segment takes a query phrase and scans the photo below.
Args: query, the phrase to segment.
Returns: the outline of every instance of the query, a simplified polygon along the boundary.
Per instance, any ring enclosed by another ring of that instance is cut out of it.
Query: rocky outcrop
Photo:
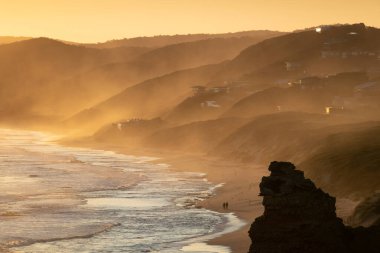
[[[380,245],[380,227],[364,228],[350,228],[345,226],[342,221],[336,216],[335,207],[335,198],[317,188],[311,180],[305,178],[303,172],[296,169],[293,164],[286,162],[272,162],[268,168],[271,173],[269,177],[263,177],[260,187],[260,193],[263,197],[263,204],[265,208],[264,214],[256,219],[252,225],[249,234],[252,240],[252,244],[249,251],[251,253],[334,253],[378,252]]]

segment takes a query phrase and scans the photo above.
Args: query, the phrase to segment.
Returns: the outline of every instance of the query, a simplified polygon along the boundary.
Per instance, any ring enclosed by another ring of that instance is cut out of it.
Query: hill
[[[89,109],[83,111],[75,115],[64,122],[66,126],[71,127],[80,126],[85,132],[97,130],[102,126],[114,122],[126,120],[130,118],[139,118],[146,119],[155,118],[167,112],[191,93],[191,87],[198,83],[203,83],[208,81],[213,74],[220,68],[220,64],[215,65],[209,65],[196,68],[179,71],[156,78],[151,79],[128,88],[122,92],[99,104]]]
[[[270,31],[247,31],[243,32],[239,32],[220,34],[198,34],[176,35],[164,35],[148,37],[143,37],[129,38],[117,40],[113,40],[101,43],[91,44],[85,44],[90,47],[102,48],[129,47],[148,47],[155,48],[162,47],[174,44],[197,41],[201,40],[219,38],[227,38],[252,37],[256,37],[257,40],[263,40],[263,39],[283,34],[282,32]]]
[[[7,44],[20,41],[32,39],[33,38],[27,37],[23,37],[7,36],[0,36],[0,45],[3,44]]]
[[[222,115],[225,117],[232,117],[230,116],[252,118],[260,115],[286,111],[294,111],[316,113],[324,113],[327,107],[342,106],[345,102],[345,107],[353,109],[360,104],[362,106],[369,102],[370,98],[360,96],[355,87],[357,87],[365,83],[369,82],[368,76],[366,72],[345,72],[325,77],[310,76],[291,83],[286,88],[274,87],[261,90],[245,97],[237,102],[228,110]]]
[[[362,71],[372,68],[375,64],[379,68],[378,55],[380,36],[380,30],[376,28],[367,27],[363,24],[356,24],[352,25],[330,26],[327,30],[320,33],[313,30],[309,30],[288,34],[278,37],[269,39],[245,49],[216,75],[215,79],[223,80],[227,79],[262,82],[275,82],[286,83],[300,77],[307,75],[325,75],[334,74],[339,72]]]
[[[379,129],[379,123],[375,121],[371,122],[363,121],[349,115],[334,116],[288,112],[261,116],[242,126],[225,138],[212,150],[210,154],[241,161],[264,163],[273,160],[292,160],[302,168],[308,176],[317,182],[319,186],[332,192],[337,196],[358,199],[370,195],[380,187],[377,179],[380,173],[378,157],[379,147],[378,133]]]
[[[322,34],[315,31],[304,31],[271,38],[253,45],[242,51],[237,57],[218,66],[219,70],[206,78],[202,78],[191,84],[185,85],[186,89],[194,85],[198,85],[221,84],[236,81],[245,81],[245,77],[252,90],[265,88],[276,85],[280,85],[278,80],[284,72],[289,80],[281,80],[286,84],[300,77],[311,76],[315,73],[319,75],[326,74],[318,67],[323,66],[331,73],[343,72],[347,70],[357,70],[360,65],[361,71],[366,71],[371,67],[378,66],[380,69],[379,61],[377,61],[377,55],[372,55],[379,47],[374,41],[380,41],[380,30],[373,28],[366,27],[360,23],[356,25],[352,25],[333,27],[327,32]],[[324,58],[321,53],[324,52],[327,42],[332,41],[340,42],[334,45],[340,53],[344,50],[365,50],[366,54],[358,57],[354,55],[343,59],[341,56]],[[144,106],[132,105],[129,100],[123,105],[116,105],[120,108],[129,108],[122,111],[134,112],[120,114],[119,121],[126,117],[159,117],[163,115],[159,114],[152,114],[136,108],[144,109]],[[165,103],[168,107],[163,111],[156,110],[156,112],[164,113],[171,110],[170,106],[174,107],[176,104],[167,105],[166,96],[175,97],[178,103],[190,94],[183,89],[180,94],[166,93],[155,90],[161,95],[155,94],[157,104]],[[102,114],[114,115],[119,109],[108,106],[110,111],[106,112],[96,106],[85,113],[89,116],[85,119],[97,118],[96,113],[102,111]],[[125,91],[104,103],[109,105],[114,104],[123,103],[121,98],[130,91]],[[291,69],[287,69],[285,61],[298,61],[301,65],[296,65],[295,70]],[[278,94],[284,100],[288,100],[293,98],[301,98],[290,94]],[[357,31],[358,37],[350,37],[349,31]],[[312,107],[314,104],[307,103],[308,97],[305,95],[304,103]],[[232,114],[227,115],[228,117],[241,116]],[[116,115],[111,119],[117,120]],[[149,51],[148,55],[155,54]],[[183,70],[183,74],[188,70]],[[170,93],[170,88],[166,90]],[[104,123],[110,123],[105,120]],[[129,107],[135,108],[130,110]],[[95,114],[90,117],[91,113]],[[262,76],[266,78],[259,78]]]
[[[319,185],[333,192],[339,196],[349,197],[359,199],[365,196],[370,196],[380,188],[380,183],[378,179],[380,176],[380,140],[379,136],[380,130],[380,122],[374,122],[374,123],[345,126],[340,128],[320,141],[319,145],[316,151],[302,161],[299,166],[305,170],[310,177],[317,181]]]
[[[202,153],[206,152],[212,148],[227,135],[228,135],[246,122],[244,120],[237,118],[224,118],[226,119],[221,119],[205,121],[200,121],[173,127],[171,127],[159,130],[143,139],[141,144],[143,147],[147,147],[195,153]]]
[[[78,94],[75,87],[80,87],[90,83],[94,86],[102,86],[106,84],[109,88],[107,95],[113,95],[128,87],[146,80],[184,69],[194,68],[199,66],[218,63],[234,57],[244,48],[252,44],[257,42],[256,38],[246,37],[242,38],[227,38],[203,40],[199,41],[183,43],[167,46],[161,48],[150,50],[146,48],[135,48],[144,53],[129,61],[119,62],[100,66],[90,70],[72,78],[64,81],[63,85],[73,93]],[[87,103],[84,107],[88,107],[94,104]],[[109,50],[120,50],[125,48],[108,49]],[[103,100],[109,97],[103,96]],[[61,102],[62,99],[55,99]],[[89,89],[87,93],[92,92]],[[93,91],[98,92],[95,88]]]
[[[37,38],[13,43],[0,46],[0,86],[2,91],[0,95],[1,116],[2,120],[8,121],[12,119],[21,120],[34,115],[43,116],[48,115],[54,117],[60,116],[58,112],[49,107],[58,101],[53,98],[62,97],[72,97],[72,93],[65,93],[65,86],[60,81],[89,70],[95,67],[131,57],[135,57],[139,52],[135,52],[135,49],[107,50],[92,49],[79,46],[69,45],[54,40],[43,38]],[[85,85],[76,87],[76,92],[81,93],[81,89],[92,89],[90,82]],[[90,95],[87,99],[93,99]],[[80,103],[74,106],[80,107]],[[79,101],[72,100],[71,103]],[[105,88],[103,92],[107,92]]]

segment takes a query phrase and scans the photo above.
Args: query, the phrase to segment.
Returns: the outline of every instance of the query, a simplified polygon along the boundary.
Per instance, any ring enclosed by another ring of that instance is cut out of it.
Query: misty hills
[[[262,38],[269,37],[276,33],[267,32],[255,37],[216,39],[205,40],[179,44],[154,49],[143,47],[121,47],[101,49],[86,47],[82,45],[62,42],[45,38],[39,38],[21,41],[0,46],[0,74],[1,86],[4,91],[1,98],[3,118],[12,114],[7,113],[13,110],[18,111],[16,120],[24,119],[31,117],[64,118],[111,96],[132,85],[154,77],[162,75],[182,69],[223,61],[236,55],[240,50]]]
[[[77,86],[81,86],[83,82],[86,83],[90,82],[94,85],[102,85],[105,83],[120,88],[112,92],[114,94],[123,89],[143,81],[184,69],[194,68],[202,65],[218,63],[229,59],[233,57],[243,48],[256,42],[256,38],[245,37],[243,38],[211,39],[177,44],[150,50],[129,61],[114,63],[100,66],[66,81],[72,87],[73,92]]]
[[[235,58],[230,61],[226,61],[217,65],[218,70],[208,77],[190,80],[186,79],[180,79],[173,83],[167,82],[161,77],[151,79],[149,84],[143,83],[135,85],[133,89],[129,89],[86,111],[88,117],[83,117],[83,113],[78,114],[73,120],[82,117],[83,121],[79,124],[91,124],[92,119],[98,119],[104,117],[100,114],[109,115],[121,112],[120,119],[131,117],[160,117],[163,113],[167,113],[182,100],[191,95],[190,87],[196,85],[204,85],[208,86],[216,84],[222,87],[225,82],[243,81],[247,82],[251,93],[274,86],[288,85],[291,81],[307,76],[323,76],[348,71],[367,71],[374,67],[379,66],[379,62],[375,56],[353,56],[343,58],[334,56],[334,54],[344,53],[376,53],[378,49],[374,47],[374,41],[380,42],[380,30],[373,28],[368,28],[362,25],[358,25],[338,27],[321,34],[314,31],[304,31],[271,38],[253,45],[245,49]],[[145,106],[146,101],[150,101],[152,96],[160,96],[166,92],[165,100],[154,99],[159,104],[165,104],[166,112],[158,109],[156,114],[147,113],[150,109]],[[134,92],[140,84],[141,87],[155,86],[155,93],[148,92],[144,94],[137,100],[129,99],[136,96]],[[278,91],[283,100],[297,100],[293,91],[288,98],[284,97],[284,92]],[[304,93],[297,97],[302,97],[305,103],[313,107],[312,103],[307,102],[311,100]],[[332,51],[330,43],[334,45],[341,43],[343,48]],[[333,52],[332,57],[324,57],[324,52]],[[251,96],[263,97],[268,91]],[[183,74],[190,73],[194,70],[182,70]],[[169,92],[171,84],[177,92]],[[355,35],[347,34],[348,31],[354,31]],[[198,67],[206,70],[210,66]],[[228,118],[236,115],[227,113]],[[173,81],[178,73],[173,73]],[[106,115],[102,123],[107,123]],[[157,85],[165,81],[165,85]],[[170,73],[164,78],[170,78]],[[94,115],[87,112],[93,111]],[[183,88],[178,90],[179,85]],[[144,105],[140,104],[144,100]],[[172,101],[170,105],[167,101]],[[106,104],[108,109],[104,109]],[[120,110],[119,108],[129,108]],[[347,52],[344,50],[352,50]]]
[[[32,115],[36,114],[41,115],[49,114],[49,105],[54,104],[56,95],[62,93],[65,87],[64,83],[60,83],[59,80],[66,79],[83,72],[88,71],[97,66],[134,57],[141,52],[134,49],[127,48],[111,50],[100,50],[65,44],[54,40],[43,38],[26,40],[0,46],[0,75],[1,89],[0,100],[3,117]],[[77,87],[77,90],[89,88],[91,84],[87,84],[87,87]],[[17,115],[12,113],[17,111]],[[49,115],[52,116],[60,116],[58,115]]]
[[[149,37],[139,37],[126,39],[114,40],[108,41],[103,43],[89,44],[85,44],[90,47],[104,48],[127,47],[146,47],[155,48],[182,43],[191,42],[210,39],[221,38],[236,38],[249,37],[254,38],[258,41],[271,37],[277,36],[284,33],[279,32],[275,31],[269,31],[266,30],[262,31],[248,31],[231,33],[217,34],[198,34],[176,35],[165,35]]]
[[[128,88],[122,92],[99,104],[91,108],[85,110],[68,119],[64,123],[71,127],[80,125],[88,131],[94,131],[98,126],[113,122],[121,119],[136,118],[140,118],[149,119],[165,113],[172,107],[188,96],[188,92],[193,84],[207,82],[216,72],[219,68],[219,65],[209,65],[192,69],[182,70],[159,77],[148,80]]]
[[[7,44],[16,42],[25,40],[32,39],[29,37],[23,37],[7,36],[0,36],[0,45],[3,44]]]

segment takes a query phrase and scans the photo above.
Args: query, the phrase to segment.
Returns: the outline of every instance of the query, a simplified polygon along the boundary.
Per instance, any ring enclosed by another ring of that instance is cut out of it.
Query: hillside
[[[103,48],[128,47],[147,47],[156,48],[176,44],[196,41],[209,39],[222,38],[228,38],[251,37],[256,37],[257,40],[263,40],[263,39],[283,34],[282,32],[270,31],[247,31],[243,32],[239,32],[220,34],[198,34],[176,35],[164,35],[148,37],[143,37],[129,38],[117,40],[113,40],[101,43],[91,44],[85,44],[90,47]]]
[[[320,141],[318,149],[302,161],[299,166],[307,171],[307,175],[313,178],[317,181],[319,185],[338,195],[357,199],[363,196],[370,196],[379,189],[380,185],[380,150],[380,122],[348,126],[339,129],[334,133],[329,135]]]
[[[218,118],[227,110],[238,100],[243,97],[244,97],[248,94],[243,91],[224,91],[217,88],[213,89],[212,88],[202,94],[192,94],[177,105],[173,109],[163,116],[164,119],[170,122],[177,124],[183,124],[197,121],[201,121],[210,120]]]
[[[110,50],[100,50],[65,44],[54,40],[43,38],[38,38],[4,45],[0,45],[0,84],[2,91],[0,95],[1,116],[2,120],[10,120],[9,116],[15,117],[20,119],[34,115],[43,116],[47,115],[54,117],[60,116],[56,111],[48,106],[56,103],[55,97],[72,97],[73,92],[65,93],[65,85],[59,81],[70,78],[75,75],[88,71],[92,68],[138,55],[140,51],[134,49]],[[82,89],[84,90],[93,88],[90,82],[84,86],[76,86],[76,92],[81,93]],[[103,92],[108,92],[103,86]],[[86,99],[93,99],[89,95]],[[79,108],[81,104],[74,105]],[[78,102],[79,99],[70,102]],[[15,110],[18,114],[14,114]]]
[[[137,83],[183,69],[187,69],[210,64],[218,63],[232,58],[238,54],[241,50],[250,45],[257,42],[256,38],[246,37],[242,38],[211,39],[192,42],[182,43],[151,50],[144,48],[137,48],[140,50],[148,50],[132,60],[104,65],[98,67],[67,80],[63,80],[65,88],[74,92],[77,87],[85,86],[89,82],[94,86],[100,86],[107,84],[109,88],[107,95],[113,95],[122,90]],[[94,104],[87,103],[84,107],[88,107]],[[125,48],[116,48],[111,50],[120,50]],[[103,100],[109,97],[103,96]],[[92,92],[89,89],[87,93]],[[57,99],[59,102],[63,99]],[[97,90],[92,91],[97,92]]]
[[[138,84],[126,89],[122,92],[99,104],[89,109],[83,111],[77,114],[65,121],[65,125],[69,127],[81,126],[82,130],[89,131],[93,131],[106,124],[117,121],[122,121],[131,118],[141,118],[146,119],[155,118],[167,112],[191,93],[191,87],[199,83],[203,83],[208,81],[212,75],[216,73],[220,68],[220,64],[216,65],[209,65],[191,69],[179,71],[156,78],[151,79]]]
[[[260,115],[288,111],[294,111],[314,113],[325,113],[326,107],[336,106],[340,103],[346,103],[347,108],[354,109],[355,105],[359,105],[363,106],[371,100],[369,97],[362,97],[354,88],[370,81],[366,72],[345,72],[321,78],[314,76],[306,77],[291,83],[285,88],[274,87],[261,90],[245,97],[238,101],[221,116],[226,117],[232,117],[230,116],[252,118]],[[339,102],[340,99],[344,102]]]
[[[318,185],[340,197],[359,198],[370,195],[376,189],[380,187],[378,179],[380,173],[378,157],[379,157],[378,122],[358,122],[357,118],[347,115],[334,116],[288,112],[262,116],[241,127],[225,138],[209,153],[238,161],[265,163],[272,160],[292,160],[302,168],[309,177],[316,181]]]
[[[253,89],[256,87],[261,89],[275,85],[278,85],[278,74],[286,72],[291,81],[296,79],[301,76],[305,76],[305,68],[314,69],[315,72],[321,75],[320,71],[318,72],[316,66],[323,65],[327,67],[331,72],[335,73],[355,69],[361,64],[364,72],[367,68],[379,65],[376,56],[368,55],[358,58],[354,56],[346,59],[324,58],[321,55],[321,51],[324,47],[326,42],[333,38],[341,38],[345,39],[348,31],[357,29],[360,36],[353,39],[347,37],[347,42],[343,43],[341,50],[353,47],[357,45],[362,45],[362,50],[374,50],[377,48],[373,41],[380,40],[380,33],[378,29],[371,28],[367,28],[361,25],[335,27],[330,33],[321,34],[314,31],[305,31],[297,33],[288,34],[278,37],[269,39],[249,47],[241,52],[237,57],[230,61],[219,65],[219,70],[208,77],[186,86],[187,88],[196,85],[203,85],[211,83],[222,83],[236,80],[240,81],[252,74],[262,69],[269,68],[268,72],[263,72],[258,76],[262,75],[266,76],[266,81],[260,80],[252,80],[248,81]],[[302,68],[296,70],[287,71],[285,64],[286,60],[302,60]],[[160,117],[160,114],[149,114],[142,110],[137,111],[138,105],[133,105],[134,114],[129,114],[130,116],[147,117]],[[338,64],[336,68],[331,68],[330,63],[332,64],[337,61],[346,61],[346,64]],[[97,105],[90,111],[95,114],[88,118],[96,118],[96,112],[100,111]],[[112,100],[125,95],[120,95],[110,99],[105,103],[110,104],[118,104],[119,102],[111,102]],[[294,94],[290,94],[287,98],[284,94],[279,94],[283,100],[287,100],[291,99]],[[187,94],[183,92],[177,95],[177,102]],[[116,108],[108,107],[111,111],[107,114],[115,114]],[[304,100],[305,104],[313,107],[313,103],[307,103],[308,97],[306,96]],[[132,105],[128,101],[123,108],[128,108]],[[121,114],[119,119],[123,119],[127,114]],[[306,75],[313,75],[313,72],[309,71]],[[166,102],[156,100],[158,104]],[[264,101],[263,106],[267,109],[265,105],[268,101]],[[228,113],[227,117],[236,116]],[[277,106],[274,101],[271,106]],[[286,85],[289,80],[284,80]],[[160,96],[165,100],[166,96]],[[168,106],[165,110],[171,110]],[[111,119],[117,120],[115,116]],[[282,66],[279,71],[278,66]],[[300,98],[295,95],[295,99]],[[125,90],[124,94],[129,93]],[[103,108],[103,114],[106,113]],[[269,113],[274,110],[268,110]],[[165,94],[160,92],[160,95]]]
[[[224,113],[223,117],[237,116],[240,117],[252,118],[261,115],[274,113],[284,111],[297,111],[321,113],[324,113],[324,108],[332,98],[333,95],[326,95],[324,90],[311,92],[293,88],[279,88],[273,87],[258,92],[244,98],[232,106],[228,111]]]
[[[199,121],[175,127],[171,127],[159,130],[144,139],[140,145],[147,147],[171,150],[195,153],[202,153],[206,152],[215,146],[218,142],[222,140],[224,136],[228,135],[245,123],[245,120],[237,118],[225,118],[227,119],[222,119],[206,121]]]
[[[20,41],[32,39],[33,38],[27,37],[23,37],[7,36],[0,36],[0,45],[3,44],[7,44]]]
[[[313,30],[309,30],[287,34],[279,37],[269,39],[245,49],[233,60],[214,77],[217,79],[227,79],[251,81],[259,81],[284,82],[295,77],[302,77],[305,73],[308,75],[323,75],[334,74],[338,72],[361,71],[372,68],[374,65],[379,66],[379,62],[377,61],[380,38],[380,30],[376,28],[367,27],[362,24],[353,24],[355,25],[332,26],[327,31],[320,33]]]

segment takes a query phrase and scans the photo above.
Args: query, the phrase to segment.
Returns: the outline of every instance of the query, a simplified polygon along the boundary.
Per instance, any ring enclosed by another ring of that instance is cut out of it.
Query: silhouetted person
[[[228,205],[229,205],[227,201],[225,204],[225,209],[228,209]]]
[[[223,202],[223,209],[226,209],[226,204],[227,203]]]

